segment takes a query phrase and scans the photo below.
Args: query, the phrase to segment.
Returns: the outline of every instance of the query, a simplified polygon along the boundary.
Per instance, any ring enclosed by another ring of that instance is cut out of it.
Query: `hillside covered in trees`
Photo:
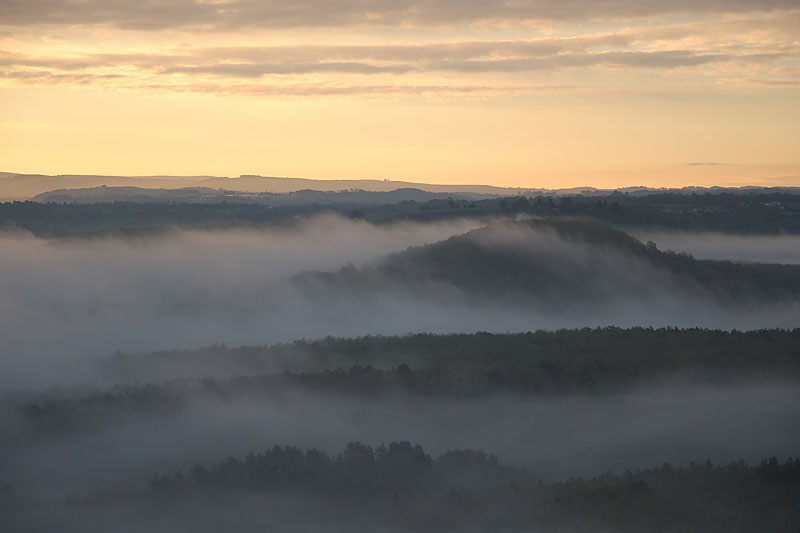
[[[644,244],[622,231],[589,219],[574,218],[546,219],[535,218],[530,220],[499,222],[435,243],[392,254],[379,263],[359,269],[349,266],[337,272],[298,275],[295,282],[306,286],[339,287],[348,292],[366,293],[376,287],[393,286],[402,291],[418,291],[423,295],[439,289],[447,299],[449,288],[454,288],[474,304],[499,299],[521,306],[529,306],[533,300],[546,307],[596,303],[629,296],[638,298],[659,300],[664,289],[702,295],[705,299],[739,303],[792,301],[800,297],[800,265],[746,264],[725,261],[697,260],[687,254],[660,251],[653,243]]]

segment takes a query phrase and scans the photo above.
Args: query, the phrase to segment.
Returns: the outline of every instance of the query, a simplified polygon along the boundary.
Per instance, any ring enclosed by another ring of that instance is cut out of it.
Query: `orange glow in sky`
[[[479,183],[517,187],[739,185],[800,185],[800,8],[795,0],[699,0],[692,2],[611,2],[538,0],[517,2],[436,0],[329,1],[325,0],[179,0],[150,2],[87,0],[78,4],[56,0],[29,0],[0,3],[0,171],[35,173],[222,175],[254,174],[332,179],[387,179],[437,183]]]

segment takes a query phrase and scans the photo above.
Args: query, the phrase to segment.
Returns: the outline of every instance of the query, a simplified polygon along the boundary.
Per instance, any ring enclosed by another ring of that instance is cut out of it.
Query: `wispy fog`
[[[64,379],[69,382],[73,360],[59,366],[58,358],[111,353],[116,350],[138,350],[200,345],[217,342],[264,343],[332,332],[328,327],[309,323],[302,314],[307,310],[290,300],[282,281],[290,275],[307,270],[329,270],[373,260],[389,252],[444,239],[476,227],[476,221],[459,220],[430,224],[401,223],[381,226],[324,215],[280,230],[172,231],[159,236],[130,239],[103,238],[48,241],[17,235],[0,236],[0,338],[4,339],[3,365],[18,366],[45,381],[58,379],[49,365],[55,362]],[[0,381],[12,384],[17,377],[7,372]],[[19,357],[36,359],[28,366]]]
[[[29,439],[23,429],[3,442],[2,454],[15,459],[5,466],[5,482],[14,484],[20,490],[52,491],[53,496],[107,482],[134,479],[145,481],[155,472],[168,472],[268,448],[275,444],[318,448],[336,453],[351,439],[375,444],[403,439],[420,443],[430,453],[437,454],[453,448],[473,447],[497,454],[505,463],[532,467],[544,477],[560,479],[576,475],[590,476],[608,469],[614,470],[710,459],[716,462],[744,459],[756,462],[767,454],[796,455],[800,431],[800,388],[795,384],[767,383],[725,387],[693,386],[671,383],[614,396],[577,396],[547,399],[503,395],[477,399],[449,399],[402,395],[373,399],[291,391],[275,396],[246,396],[224,399],[206,395],[188,397],[189,402],[179,410],[162,409],[136,414],[118,412],[103,416],[104,423],[92,429],[77,428]],[[3,422],[8,428],[11,421],[6,416]]]
[[[767,263],[800,264],[800,236],[791,234],[779,235],[756,235],[750,236],[703,232],[699,233],[689,232],[658,232],[635,230],[630,233],[643,242],[654,241],[660,249],[688,253],[699,259],[709,259]]]
[[[536,344],[479,344],[469,336],[474,363],[445,336],[423,368],[403,367],[395,356],[414,367],[416,353],[378,353],[374,359],[392,368],[390,380],[362,380],[373,369],[350,369],[346,383],[323,369],[359,359],[358,342],[342,341],[339,356],[310,344],[233,351],[209,344],[264,345],[304,338],[487,331],[500,332],[612,325],[731,328],[798,327],[797,267],[722,265],[657,252],[606,226],[583,220],[499,222],[480,229],[476,220],[380,225],[325,215],[278,228],[205,231],[171,230],[144,237],[75,238],[49,242],[25,235],[0,236],[0,514],[7,510],[13,528],[28,530],[216,531],[233,523],[258,532],[282,519],[299,531],[376,531],[386,515],[416,531],[417,510],[431,518],[430,531],[460,530],[460,524],[491,531],[507,517],[494,486],[481,476],[482,525],[463,513],[465,501],[444,476],[439,504],[420,491],[413,506],[402,507],[409,493],[387,495],[387,508],[375,513],[370,499],[314,497],[282,486],[258,502],[243,486],[219,484],[212,496],[200,489],[187,501],[141,490],[152,476],[287,445],[338,453],[350,440],[373,444],[411,440],[434,456],[455,448],[472,448],[495,454],[507,466],[502,482],[524,527],[540,509],[571,518],[570,504],[556,508],[546,481],[672,463],[744,460],[757,463],[764,457],[796,455],[800,434],[800,386],[794,381],[796,332],[757,332],[746,346],[730,340],[730,355],[720,332],[683,332],[670,356],[649,358],[635,337],[623,348],[620,335],[639,333],[603,329],[604,353],[620,357],[594,359],[592,348],[575,336],[568,352],[559,333],[546,354],[538,335],[518,335]],[[694,245],[710,253],[776,259],[778,250],[797,258],[791,238],[725,238],[710,247],[716,236],[675,236],[675,246]],[[67,503],[64,496],[109,483],[115,483],[108,499]],[[627,483],[619,485],[626,498],[651,497],[650,487]],[[515,482],[518,471],[540,494],[537,508]],[[456,386],[448,388],[440,356],[452,362]],[[496,365],[495,350],[508,350],[502,371]],[[650,332],[660,346],[674,330]],[[529,356],[541,356],[536,366],[514,366]],[[279,375],[286,369],[316,371],[306,376]],[[166,354],[152,351],[204,347],[200,350]],[[777,366],[757,372],[768,354]],[[239,376],[222,385],[208,376]],[[257,475],[276,483],[270,466]],[[129,500],[113,499],[132,486]],[[726,515],[736,524],[738,507]]]
[[[561,239],[554,234],[532,230],[482,233],[474,242],[489,257],[499,257],[498,268],[516,256],[536,258],[554,278],[543,280],[537,287],[514,290],[515,279],[491,275],[497,268],[478,263],[471,251],[456,258],[457,268],[447,267],[429,280],[428,263],[407,262],[417,278],[409,285],[378,269],[365,290],[360,285],[328,287],[324,281],[310,287],[287,281],[292,275],[310,270],[333,271],[349,263],[359,266],[373,263],[388,252],[440,240],[476,227],[475,221],[381,226],[324,216],[285,229],[206,232],[176,231],[156,237],[127,240],[109,238],[50,242],[25,237],[2,237],[0,268],[0,336],[3,340],[1,387],[22,388],[88,382],[99,380],[87,360],[121,350],[126,352],[195,347],[224,342],[233,345],[269,344],[303,338],[427,332],[517,331],[586,326],[695,326],[742,329],[797,326],[798,307],[790,301],[729,308],[708,297],[703,287],[682,280],[619,250]],[[450,274],[464,276],[485,268],[470,294],[448,282]],[[506,291],[494,291],[492,283]]]

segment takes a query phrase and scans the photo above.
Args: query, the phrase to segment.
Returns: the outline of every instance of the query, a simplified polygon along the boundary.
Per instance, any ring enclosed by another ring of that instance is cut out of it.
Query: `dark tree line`
[[[386,222],[400,218],[430,221],[453,217],[480,217],[525,213],[548,217],[587,217],[618,225],[664,228],[689,231],[713,231],[748,234],[800,233],[800,194],[784,191],[755,190],[750,192],[730,192],[630,194],[622,193],[557,196],[515,197],[478,199],[451,198],[376,204],[374,199],[360,204],[357,193],[323,194],[297,205],[281,205],[280,197],[287,196],[293,202],[298,201],[291,195],[276,195],[272,206],[238,201],[212,203],[142,202],[124,201],[101,203],[40,203],[31,201],[0,203],[0,228],[22,229],[44,237],[92,234],[98,232],[121,232],[125,234],[172,227],[210,228],[269,225],[326,211],[331,211],[376,222]]]
[[[471,449],[447,451],[434,459],[419,446],[403,440],[374,448],[360,442],[350,442],[342,452],[332,455],[317,449],[302,450],[292,446],[278,446],[240,458],[234,457],[206,466],[200,464],[174,474],[155,474],[146,486],[99,489],[71,497],[71,502],[84,506],[135,501],[171,502],[195,498],[224,500],[224,494],[249,492],[263,495],[294,494],[312,508],[333,502],[338,509],[361,514],[375,513],[385,526],[436,525],[452,529],[479,522],[484,527],[521,529],[533,527],[608,528],[624,531],[796,531],[800,524],[800,460],[789,458],[785,463],[772,456],[754,467],[741,461],[718,465],[705,461],[677,467],[667,463],[661,466],[616,474],[607,472],[589,479],[575,478],[564,481],[544,481],[529,469],[503,465],[493,456]]]
[[[20,394],[18,399],[8,398],[1,404],[8,420],[15,421],[0,432],[36,436],[83,430],[107,424],[129,415],[173,416],[200,396],[225,401],[243,397],[280,398],[288,391],[348,395],[370,400],[396,393],[432,397],[467,398],[498,394],[517,394],[543,397],[576,393],[607,394],[626,392],[635,387],[676,379],[685,382],[718,384],[770,380],[797,382],[800,378],[800,330],[723,331],[698,329],[607,328],[502,334],[485,333],[440,335],[422,334],[400,337],[331,338],[265,347],[229,348],[219,345],[196,351],[114,356],[108,363],[118,374],[135,373],[140,364],[159,375],[159,363],[174,367],[177,361],[190,366],[195,360],[210,372],[220,367],[239,375],[198,378],[179,378],[157,383],[121,386],[67,398],[58,392]],[[277,371],[263,372],[265,368],[285,368]]]

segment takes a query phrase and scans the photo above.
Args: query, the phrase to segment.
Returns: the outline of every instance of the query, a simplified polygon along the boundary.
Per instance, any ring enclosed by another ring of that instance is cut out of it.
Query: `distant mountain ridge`
[[[26,174],[0,173],[0,200],[25,200],[46,192],[58,190],[93,188],[102,186],[111,187],[135,187],[149,189],[178,189],[189,187],[216,189],[227,191],[258,193],[289,193],[304,190],[335,192],[354,190],[385,192],[411,188],[433,193],[469,193],[489,195],[529,194],[539,189],[504,188],[487,185],[441,185],[389,180],[321,180],[302,178],[276,177],[267,177],[252,175],[243,175],[237,178],[206,176],[111,176],[89,175],[59,175],[55,176]]]
[[[122,187],[175,190],[189,187],[194,188],[243,193],[263,193],[284,194],[307,190],[326,192],[340,192],[357,190],[369,192],[391,192],[400,189],[416,189],[430,193],[495,196],[534,195],[605,195],[616,192],[638,195],[666,192],[696,193],[729,191],[744,192],[769,190],[774,191],[800,193],[800,187],[685,187],[680,189],[650,188],[641,186],[612,189],[599,189],[592,187],[578,187],[558,189],[501,187],[477,184],[448,185],[403,181],[370,179],[350,180],[335,180],[247,175],[237,177],[199,176],[169,176],[165,175],[147,176],[61,175],[24,174],[0,172],[0,201],[27,200],[48,192],[102,187]]]
[[[185,187],[177,189],[155,189],[126,186],[116,187],[101,186],[97,187],[73,189],[61,189],[38,194],[30,200],[42,203],[70,203],[74,202],[84,204],[115,202],[157,203],[164,202],[199,203],[242,202],[272,205],[296,205],[316,203],[337,204],[384,204],[408,201],[425,202],[435,199],[456,199],[465,200],[491,198],[497,196],[468,192],[446,193],[429,192],[416,188],[402,188],[389,191],[374,191],[355,189],[344,191],[324,191],[307,189],[285,193],[263,192],[248,192],[202,187]]]

